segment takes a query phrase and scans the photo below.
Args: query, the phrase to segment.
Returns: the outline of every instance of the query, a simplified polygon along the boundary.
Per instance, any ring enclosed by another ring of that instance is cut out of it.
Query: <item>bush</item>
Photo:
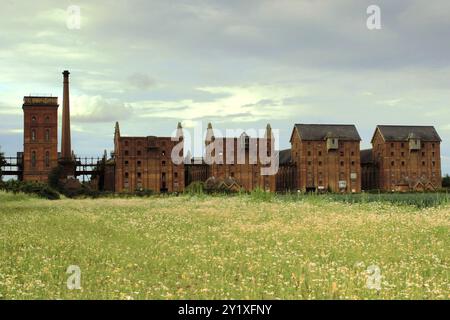
[[[30,182],[26,182],[14,180],[9,180],[0,184],[1,189],[7,192],[11,192],[15,194],[17,193],[34,194],[42,198],[52,200],[56,200],[60,199],[60,194],[48,185],[43,183]]]
[[[444,178],[443,176],[442,183],[442,187],[445,188],[450,188],[450,176],[447,174]]]
[[[143,189],[139,190],[136,190],[133,195],[140,197],[148,197],[154,194],[153,190],[147,189]]]
[[[60,178],[62,174],[62,170],[63,170],[62,166],[58,165],[51,170],[48,176],[48,183],[50,187],[56,190],[59,190],[59,192],[61,187],[60,184]]]
[[[204,182],[199,181],[195,181],[193,182],[185,188],[184,193],[191,195],[201,195],[205,193],[205,186]]]

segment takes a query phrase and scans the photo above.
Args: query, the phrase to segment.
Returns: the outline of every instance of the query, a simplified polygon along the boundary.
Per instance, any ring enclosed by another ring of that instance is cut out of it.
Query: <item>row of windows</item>
[[[38,119],[38,116],[34,115],[33,115],[31,119],[32,123],[36,123]],[[49,123],[50,122],[50,118],[49,116],[45,116],[45,120],[44,118],[45,123]]]
[[[339,175],[339,179],[341,180],[345,180],[347,175],[346,173],[342,172],[340,172]],[[322,172],[318,172],[319,185],[320,184],[322,184],[323,174]],[[312,172],[308,172],[308,177],[307,177],[309,181],[312,181],[314,176]],[[350,178],[353,182],[355,180],[357,176],[356,175],[352,173],[350,176]]]
[[[403,178],[408,178],[409,174],[405,172],[401,172],[400,175]],[[427,173],[423,172],[421,173],[421,177],[425,178],[429,175]],[[418,177],[417,176],[417,172],[414,172],[409,175],[413,177],[414,178]],[[436,173],[434,171],[431,175],[433,178],[436,177]],[[395,174],[393,173],[391,173],[391,178],[395,177]]]
[[[50,129],[46,129],[45,132],[45,133],[44,137],[45,141],[50,141]],[[33,129],[31,131],[31,139],[32,141],[36,141],[37,137],[36,131],[37,130]]]
[[[136,175],[137,178],[140,179],[142,178],[142,174],[141,172],[137,172]],[[129,172],[125,172],[125,179],[128,179],[129,177]],[[178,172],[174,172],[174,177],[175,179],[178,178]],[[164,171],[162,174],[162,177],[165,181],[166,174]]]
[[[390,157],[395,157],[395,152],[391,151],[390,155],[392,156]],[[423,158],[424,157],[426,156],[426,152],[422,152],[421,154]],[[405,156],[405,152],[402,152],[400,153],[402,158],[403,157]],[[435,157],[435,152],[432,152],[432,157]]]
[[[345,152],[344,151],[340,151],[340,156],[343,157],[345,156]],[[312,156],[312,152],[311,151],[307,151],[307,154],[308,156]],[[322,156],[322,151],[318,151],[317,155],[320,156]],[[353,151],[351,151],[351,156],[355,156],[355,152]]]
[[[137,162],[136,160],[136,165],[137,167],[141,167],[142,163],[139,159]],[[128,166],[129,165],[129,161],[127,160],[124,161],[125,166]],[[162,166],[166,166],[166,161],[162,161],[161,164]]]
[[[405,143],[403,141],[401,144],[401,148],[404,148],[405,147]],[[426,144],[422,142],[421,148],[422,147],[423,149],[426,145]],[[393,143],[391,143],[391,148],[394,148],[395,146],[395,144]],[[433,149],[435,148],[435,144],[433,142],[431,145]]]
[[[137,150],[136,154],[138,155],[136,156],[140,156],[142,155],[142,151],[141,150]],[[124,153],[125,156],[129,156],[130,154],[129,150],[125,150]],[[166,155],[166,153],[163,149],[163,151],[161,151],[161,155],[164,156]]]
[[[401,161],[401,166],[405,166],[406,165],[405,161]],[[391,161],[391,166],[395,166],[396,161],[395,163],[395,161]],[[432,161],[432,166],[434,167],[436,166],[436,162],[434,161]],[[422,166],[426,166],[426,161],[422,161]]]
[[[50,167],[50,152],[48,151],[47,150],[45,154],[44,161],[45,167]],[[31,153],[31,163],[32,167],[36,167],[37,161],[36,157],[36,153],[37,152],[33,151]]]
[[[344,161],[340,161],[340,166],[343,167],[345,166],[345,162]],[[323,165],[322,161],[318,161],[318,166],[322,166]],[[351,161],[351,166],[355,166],[356,162],[355,161]],[[308,161],[308,166],[311,166],[312,165],[312,161]]]
[[[136,142],[137,146],[142,146],[142,141],[137,140],[139,141]],[[125,140],[124,143],[125,146],[129,146],[129,141],[127,140]],[[163,146],[166,146],[166,141],[161,141],[161,145]],[[156,145],[154,144],[156,143],[152,142],[151,141],[150,146],[154,147]]]

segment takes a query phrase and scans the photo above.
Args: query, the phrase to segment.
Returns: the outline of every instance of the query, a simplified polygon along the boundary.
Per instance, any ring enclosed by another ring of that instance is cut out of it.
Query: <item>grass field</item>
[[[161,197],[121,199],[71,200],[49,201],[28,196],[0,193],[0,299],[279,299],[450,299],[450,208],[448,204],[427,208],[376,202],[349,204],[322,198],[307,198],[297,201],[276,198],[256,199],[252,196],[220,197]],[[81,290],[68,290],[66,283],[69,275],[65,273],[69,265],[78,265],[81,270]],[[369,275],[366,269],[371,265],[379,266],[381,277],[381,290],[368,289],[366,283]]]

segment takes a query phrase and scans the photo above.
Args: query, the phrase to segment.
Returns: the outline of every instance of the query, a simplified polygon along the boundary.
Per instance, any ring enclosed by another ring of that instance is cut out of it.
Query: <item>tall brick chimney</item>
[[[62,133],[61,154],[62,160],[67,161],[71,161],[72,159],[71,139],[70,122],[70,114],[69,91],[69,71],[65,70],[63,73],[64,78],[63,83],[63,101],[62,124]]]

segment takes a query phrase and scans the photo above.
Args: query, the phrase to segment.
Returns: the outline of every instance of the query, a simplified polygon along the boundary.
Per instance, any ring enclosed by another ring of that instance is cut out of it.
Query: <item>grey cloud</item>
[[[156,85],[156,81],[148,76],[147,74],[139,73],[134,73],[128,77],[127,80],[128,84],[133,88],[141,90],[147,90],[155,86]]]
[[[88,106],[80,113],[76,113],[71,116],[73,124],[82,123],[104,123],[113,122],[119,119],[127,119],[131,117],[133,113],[133,108],[125,106],[125,104],[119,101],[112,101],[98,97],[95,97],[91,99],[82,99],[81,102],[88,101]]]

